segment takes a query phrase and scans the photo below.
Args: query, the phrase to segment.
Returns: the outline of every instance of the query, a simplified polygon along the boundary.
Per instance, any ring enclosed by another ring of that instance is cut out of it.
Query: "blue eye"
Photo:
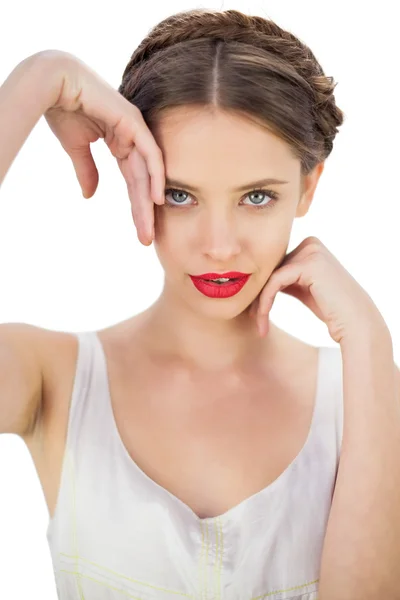
[[[186,194],[188,193],[182,190],[172,189],[166,189],[165,191],[165,195],[166,197],[168,193],[177,194]],[[177,204],[182,205],[182,199],[178,200],[174,199],[179,203]],[[183,205],[185,206],[184,203]],[[171,205],[174,206],[176,205]]]
[[[265,204],[261,204],[262,200],[261,198],[261,202],[256,202],[246,206],[252,206],[258,209],[271,208],[279,199],[279,194],[271,190],[265,189],[254,189],[244,196],[248,197],[253,194],[257,194],[270,197],[270,201]],[[190,204],[185,204],[185,198],[181,199],[174,198],[174,202],[177,202],[177,204],[173,204],[169,199],[165,205],[173,208],[181,206],[190,206]],[[176,189],[170,188],[165,190],[165,198],[169,193],[173,194],[190,196],[187,191]]]
[[[260,202],[256,202],[256,203],[251,206],[253,206],[257,208],[268,208],[270,207],[278,201],[279,197],[279,195],[275,192],[271,190],[265,189],[255,189],[248,193],[247,196],[249,196],[253,194],[257,194],[265,196],[268,196],[272,199],[266,204],[261,204]]]

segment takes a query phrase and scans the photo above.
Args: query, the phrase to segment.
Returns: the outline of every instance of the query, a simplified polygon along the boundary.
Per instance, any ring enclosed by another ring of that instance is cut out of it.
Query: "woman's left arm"
[[[400,374],[394,362],[392,339],[384,321],[378,318],[355,329],[353,334],[348,331],[340,343],[343,365],[344,418],[342,447],[335,488],[322,552],[318,600],[396,600],[400,597]]]
[[[268,333],[270,312],[276,296],[280,291],[298,299],[327,325],[330,336],[341,347],[343,370],[343,440],[335,487],[322,550],[319,583],[319,600],[400,600],[400,376],[394,361],[392,339],[386,323],[372,299],[337,259],[317,237],[310,236],[286,256],[271,275],[250,309],[250,315],[255,316],[260,335]]]

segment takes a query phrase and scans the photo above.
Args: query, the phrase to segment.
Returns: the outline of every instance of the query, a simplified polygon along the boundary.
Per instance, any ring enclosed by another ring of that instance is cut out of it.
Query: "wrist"
[[[356,349],[369,347],[371,350],[376,349],[384,345],[392,346],[393,341],[388,326],[380,313],[359,321],[354,320],[352,326],[348,327],[341,340],[340,345],[342,352],[350,351]]]
[[[21,62],[19,66],[27,77],[27,85],[33,88],[31,91],[41,100],[42,115],[50,108],[56,105],[62,93],[67,64],[71,61],[72,56],[65,52],[51,49],[38,52],[30,56]]]
[[[14,68],[0,88],[0,130],[1,134],[0,155],[0,185],[1,185],[10,167],[25,141],[38,121],[58,99],[62,90],[65,77],[67,60],[71,61],[72,57],[56,51],[43,51],[25,58]]]

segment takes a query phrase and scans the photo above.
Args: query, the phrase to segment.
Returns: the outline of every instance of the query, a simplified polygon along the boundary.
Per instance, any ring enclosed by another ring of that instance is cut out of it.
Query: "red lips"
[[[222,274],[220,273],[207,273],[199,275],[193,275],[190,277],[202,279],[207,279],[230,278],[240,278],[245,276],[249,274],[240,272],[230,271],[232,272],[227,272]]]
[[[244,274],[237,272],[229,272],[222,275],[215,273],[208,273],[201,276],[189,276],[197,290],[207,297],[217,299],[229,298],[239,293],[251,276],[250,274]],[[220,282],[212,281],[209,279],[218,279],[222,277],[229,280],[225,282]]]

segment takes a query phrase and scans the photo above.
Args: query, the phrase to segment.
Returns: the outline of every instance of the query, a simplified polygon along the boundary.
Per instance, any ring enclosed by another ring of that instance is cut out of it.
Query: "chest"
[[[270,484],[283,472],[302,449],[310,429],[316,386],[315,373],[311,372],[298,381],[281,383],[280,379],[265,381],[260,373],[226,377],[197,374],[140,364],[128,371],[110,357],[107,365],[112,408],[116,427],[122,442],[131,458],[145,474],[186,504],[200,517],[216,516],[225,512]]]

